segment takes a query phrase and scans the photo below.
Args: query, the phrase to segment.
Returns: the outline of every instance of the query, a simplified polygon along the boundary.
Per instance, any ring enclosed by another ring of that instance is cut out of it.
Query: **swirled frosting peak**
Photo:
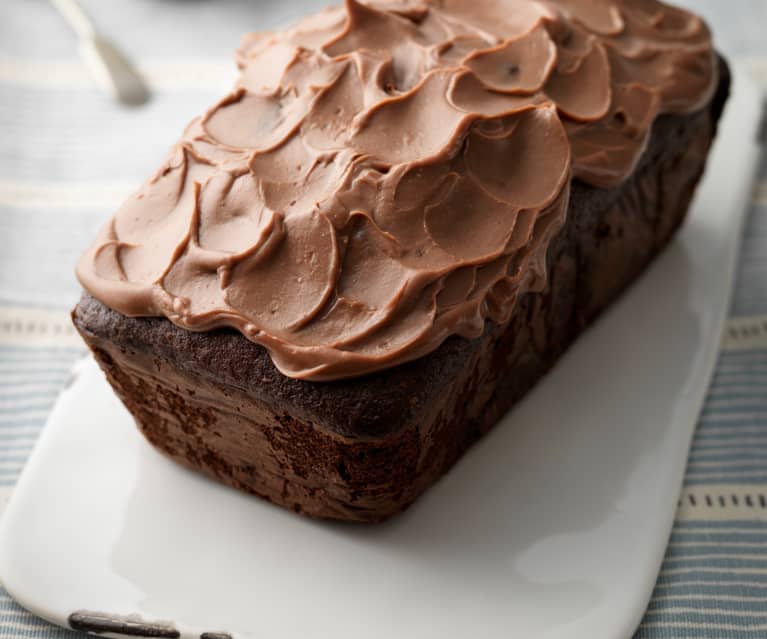
[[[358,376],[417,358],[437,348],[449,335],[479,336],[487,321],[506,322],[519,296],[545,285],[545,250],[564,221],[572,177],[602,188],[619,183],[630,174],[643,151],[652,122],[659,114],[691,112],[703,106],[714,88],[715,68],[709,32],[699,18],[652,0],[347,0],[344,7],[328,9],[282,32],[247,35],[236,57],[242,73],[233,91],[189,127],[158,171],[108,222],[77,266],[82,285],[103,303],[129,316],[162,316],[191,331],[230,326],[268,349],[276,366],[287,376],[317,380]]]

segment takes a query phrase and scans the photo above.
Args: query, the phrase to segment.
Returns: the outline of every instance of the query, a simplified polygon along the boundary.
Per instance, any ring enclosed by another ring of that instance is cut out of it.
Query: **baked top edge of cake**
[[[454,378],[481,345],[483,339],[454,337],[447,340],[435,351],[417,360],[361,377],[327,382],[314,382],[287,377],[277,370],[264,348],[231,329],[218,329],[202,333],[184,330],[163,318],[129,318],[109,308],[85,292],[72,315],[78,330],[126,351],[134,350],[164,358],[183,371],[242,390],[285,414],[296,415],[340,436],[356,438],[382,438],[396,434],[420,415],[431,399]],[[604,208],[620,194],[620,186],[609,189],[596,188],[575,181],[568,214],[576,214],[588,206]],[[663,152],[667,133],[698,116],[661,116],[654,125],[648,149],[636,171],[647,169],[656,154]],[[715,127],[729,95],[730,77],[726,62],[720,57],[719,87],[705,109]],[[503,327],[489,326],[488,331],[502,331]]]
[[[317,381],[359,377],[424,357],[453,335],[471,339],[509,320],[520,297],[546,287],[546,251],[564,222],[573,180],[610,191],[635,171],[656,118],[693,113],[709,100],[718,80],[710,32],[698,16],[653,0],[501,0],[347,0],[345,5],[315,15],[284,31],[249,35],[237,53],[241,74],[231,93],[190,125],[159,169],[104,226],[77,266],[83,288],[112,308],[128,316],[160,316],[192,332],[230,327],[267,349],[275,365],[286,376]]]

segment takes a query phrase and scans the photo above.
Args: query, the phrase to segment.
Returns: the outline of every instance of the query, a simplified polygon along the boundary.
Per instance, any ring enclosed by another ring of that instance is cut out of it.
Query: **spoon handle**
[[[52,3],[66,20],[81,39],[90,38],[95,37],[95,30],[94,25],[82,9],[77,0],[51,0]]]
[[[149,96],[148,88],[132,64],[112,42],[98,33],[93,24],[76,0],[51,0],[52,4],[61,14],[79,37],[79,51],[84,62],[100,85],[122,103],[132,105],[142,104],[148,100]]]

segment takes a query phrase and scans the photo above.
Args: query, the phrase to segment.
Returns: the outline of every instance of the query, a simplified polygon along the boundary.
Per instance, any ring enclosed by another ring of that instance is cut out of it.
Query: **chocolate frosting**
[[[246,35],[237,57],[241,75],[233,92],[190,125],[159,171],[120,208],[81,259],[77,272],[82,285],[101,302],[128,316],[162,316],[191,331],[230,326],[267,348],[278,370],[291,377],[319,380],[358,376],[411,360],[436,349],[448,336],[478,337],[487,321],[506,322],[520,294],[543,288],[547,245],[564,223],[572,177],[601,188],[618,184],[633,172],[658,114],[694,112],[710,100],[717,74],[709,31],[698,17],[652,0],[416,0],[363,3],[347,0],[345,7],[328,9],[283,32]]]

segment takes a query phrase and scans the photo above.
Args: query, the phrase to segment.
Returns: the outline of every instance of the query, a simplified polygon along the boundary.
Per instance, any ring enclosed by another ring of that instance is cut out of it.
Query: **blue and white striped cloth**
[[[224,94],[235,73],[227,57],[243,31],[264,29],[325,4],[325,0],[250,3],[243,0],[172,2],[160,0],[103,0],[82,2],[100,25],[111,34],[136,62],[154,90],[153,102],[139,109],[121,109],[92,87],[88,75],[76,57],[74,39],[50,5],[42,0],[4,0],[0,5],[0,287],[0,513],[74,361],[85,352],[65,314],[79,293],[71,268],[96,228],[156,164],[187,120]],[[721,355],[690,454],[677,520],[653,597],[636,638],[754,639],[767,637],[767,162],[755,191],[741,256],[737,287]],[[767,84],[767,43],[763,36],[767,7],[765,0],[683,0],[686,4],[706,13],[726,51],[748,57]],[[0,639],[73,636],[77,633],[53,627],[24,611],[0,588]]]

